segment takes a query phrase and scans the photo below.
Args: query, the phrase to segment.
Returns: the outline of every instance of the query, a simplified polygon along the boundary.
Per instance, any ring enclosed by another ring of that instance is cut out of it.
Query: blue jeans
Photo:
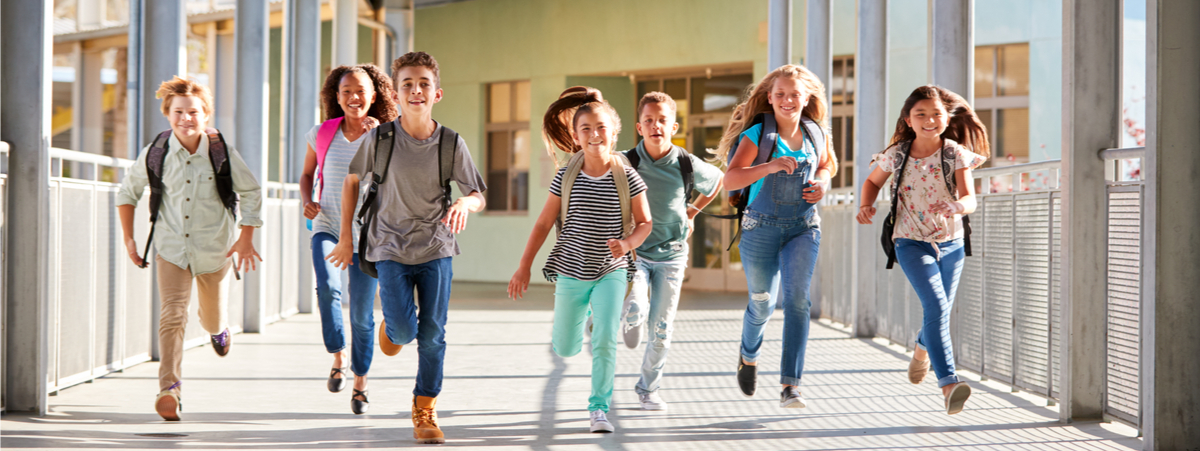
[[[900,238],[895,240],[896,258],[919,298],[923,309],[923,324],[917,335],[917,345],[928,352],[929,358],[940,387],[963,381],[956,375],[953,351],[949,329],[949,321],[954,298],[962,270],[964,257],[963,242],[959,239],[937,244]]]
[[[632,286],[625,301],[626,306],[623,316],[627,327],[636,326],[645,324],[649,326],[648,340],[641,369],[641,377],[635,387],[635,391],[640,394],[650,393],[658,390],[662,379],[662,373],[670,346],[674,320],[687,264],[686,257],[662,262],[643,259],[636,260],[637,271],[632,279]]]
[[[418,366],[414,396],[437,397],[441,390],[445,349],[445,327],[452,280],[452,257],[446,257],[415,265],[407,265],[392,261],[376,262],[380,283],[380,295],[385,324],[385,332],[392,343],[409,344],[415,339],[418,344]],[[418,295],[414,297],[414,287]]]
[[[783,349],[781,367],[781,384],[799,386],[801,378],[810,324],[810,307],[809,290],[817,259],[821,234],[819,228],[814,227],[815,213],[805,216],[781,218],[748,210],[744,218],[739,248],[749,290],[749,302],[745,312],[741,344],[741,356],[748,362],[755,362],[760,354],[766,324],[779,303],[784,313]]]
[[[591,388],[588,411],[600,410],[609,412],[615,377],[616,346],[622,299],[626,289],[627,271],[620,268],[593,281],[584,281],[561,275],[556,279],[554,317],[552,329],[552,350],[561,357],[570,357],[578,354],[582,350],[585,321],[590,307],[593,319]]]
[[[311,248],[317,286],[318,310],[321,318],[323,339],[328,352],[333,353],[339,352],[345,348],[345,334],[342,315],[342,270],[325,260],[339,240],[329,233],[319,232],[313,234]],[[349,271],[350,317],[352,331],[351,368],[356,375],[363,376],[367,375],[372,361],[374,342],[374,331],[373,312],[377,280],[363,273],[360,269],[358,255],[354,254],[353,263],[345,271]]]

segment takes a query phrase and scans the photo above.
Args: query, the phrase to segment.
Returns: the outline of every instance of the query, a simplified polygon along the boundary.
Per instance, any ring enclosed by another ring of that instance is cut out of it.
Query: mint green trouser
[[[627,287],[627,271],[621,268],[594,281],[582,281],[571,277],[559,276],[556,283],[552,343],[555,353],[563,357],[572,357],[582,350],[585,323],[590,303],[592,314],[592,387],[588,411],[599,410],[608,412],[614,386],[616,347],[620,315]]]

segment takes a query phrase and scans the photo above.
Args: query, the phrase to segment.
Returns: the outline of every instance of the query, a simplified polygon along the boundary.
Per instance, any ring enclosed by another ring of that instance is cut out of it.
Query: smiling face
[[[171,126],[172,131],[180,138],[192,138],[204,133],[207,125],[208,117],[205,112],[203,100],[195,96],[185,95],[176,95],[172,99],[168,109],[167,118]]]
[[[362,118],[366,116],[375,98],[374,86],[368,74],[364,73],[348,73],[342,77],[339,84],[337,98],[338,103],[347,117]]]
[[[396,101],[400,105],[402,115],[415,115],[422,116],[429,115],[433,105],[442,99],[442,90],[436,87],[435,76],[431,69],[421,66],[407,66],[398,70],[395,77],[396,85]]]
[[[645,105],[640,113],[638,122],[635,127],[640,136],[645,140],[645,144],[650,147],[660,148],[669,144],[671,138],[678,130],[679,126],[676,120],[676,111],[666,104],[659,102],[650,102]]]
[[[768,95],[768,102],[772,107],[777,118],[788,118],[794,120],[798,120],[803,109],[807,106],[810,95],[800,81],[794,78],[784,76],[776,79]]]
[[[601,109],[579,113],[575,118],[574,132],[576,144],[582,147],[583,151],[594,155],[598,155],[608,151],[616,142],[616,130],[614,122],[608,112]]]
[[[936,99],[925,99],[915,103],[909,114],[905,119],[906,123],[912,128],[918,139],[938,139],[946,129],[949,122],[949,115],[942,103]]]

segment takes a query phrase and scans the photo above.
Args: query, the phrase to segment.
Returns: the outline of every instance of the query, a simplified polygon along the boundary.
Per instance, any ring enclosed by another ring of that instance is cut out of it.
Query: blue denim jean
[[[963,241],[959,239],[937,244],[903,238],[895,240],[896,258],[919,298],[923,309],[922,328],[918,331],[916,344],[928,352],[928,357],[940,387],[963,381],[956,373],[949,326],[951,311],[962,269],[964,256]]]
[[[555,290],[554,319],[552,329],[552,350],[561,357],[571,357],[582,351],[585,322],[590,310],[593,319],[591,388],[588,411],[601,410],[608,413],[610,407],[615,376],[616,347],[622,301],[627,285],[627,271],[621,268],[592,281],[584,281],[561,275],[557,279]]]
[[[445,257],[416,265],[408,265],[388,260],[376,263],[380,284],[380,296],[387,337],[392,343],[405,344],[417,340],[418,366],[414,396],[437,397],[441,390],[445,349],[445,327],[452,280],[452,257]]]
[[[345,348],[345,332],[343,324],[342,305],[343,292],[342,281],[342,270],[325,260],[339,240],[329,233],[319,232],[313,234],[311,247],[317,287],[318,310],[321,318],[323,339],[328,352],[333,353],[339,352]],[[351,360],[351,369],[356,375],[363,376],[367,375],[372,361],[374,342],[374,330],[373,311],[377,284],[377,280],[363,273],[360,269],[358,255],[354,254],[353,263],[346,269],[349,273],[350,317],[352,333]]]
[[[632,281],[632,285],[625,302],[626,306],[623,316],[627,327],[642,325],[648,325],[648,340],[641,369],[641,377],[635,387],[635,391],[640,394],[650,393],[659,389],[665,364],[670,347],[674,321],[687,264],[686,256],[675,260],[659,261],[640,259],[635,262],[637,269]]]

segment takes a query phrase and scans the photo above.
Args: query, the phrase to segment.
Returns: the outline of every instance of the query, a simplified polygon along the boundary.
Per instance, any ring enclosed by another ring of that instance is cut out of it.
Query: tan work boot
[[[413,434],[418,443],[427,444],[440,444],[445,443],[444,435],[437,423],[437,415],[435,410],[436,398],[421,396],[414,396],[412,411],[412,419],[414,427]]]
[[[381,320],[378,336],[378,340],[380,349],[386,356],[395,356],[401,351],[402,345],[396,344],[391,342],[386,333],[386,324],[384,320]]]

